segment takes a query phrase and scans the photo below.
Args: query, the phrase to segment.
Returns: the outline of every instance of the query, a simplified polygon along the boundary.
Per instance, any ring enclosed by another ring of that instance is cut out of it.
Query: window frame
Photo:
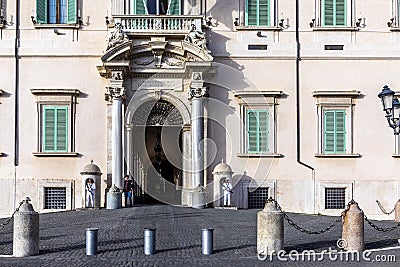
[[[326,181],[322,181],[318,182],[317,190],[318,198],[319,201],[317,203],[318,207],[317,208],[318,212],[320,212],[325,215],[337,216],[344,209],[325,209],[326,205],[325,200],[326,202],[326,198],[325,191],[326,193],[326,188],[345,188],[345,204],[346,204],[352,199],[354,183],[350,181],[349,181],[327,180]]]
[[[178,16],[182,15],[183,5],[184,4],[182,0],[177,0],[179,4],[179,10],[178,14],[171,14],[171,12],[170,8],[173,0],[166,0],[168,1],[167,10],[166,14],[160,14],[160,9],[156,7],[156,14],[149,14],[148,10],[148,6],[142,1],[144,0],[132,0],[128,1],[123,1],[119,3],[114,2],[112,6],[112,15],[120,16],[121,15],[128,15],[149,16],[161,16],[178,15]],[[137,11],[138,6],[137,2],[142,2],[142,3],[138,5],[142,5],[143,12],[138,13],[138,9]],[[159,0],[154,0],[156,5],[160,6]]]
[[[317,125],[318,130],[317,145],[317,150],[316,157],[358,157],[361,155],[354,152],[353,131],[353,122],[355,103],[355,98],[360,95],[360,91],[314,91],[313,94],[317,101]],[[345,111],[345,120],[344,122],[346,126],[345,141],[345,153],[333,153],[325,151],[325,111]]]
[[[57,212],[65,210],[71,210],[75,208],[75,204],[73,202],[74,195],[73,188],[74,181],[72,180],[51,180],[39,179],[37,184],[38,204],[39,210],[42,210],[48,212]],[[45,209],[45,188],[50,188],[48,187],[53,187],[66,188],[66,208],[64,209]]]
[[[69,118],[68,114],[69,110],[69,105],[41,105],[42,110],[41,115],[43,116],[41,126],[42,127],[41,132],[42,140],[41,144],[42,146],[41,151],[46,153],[51,152],[68,152],[69,136],[70,136],[69,129],[70,131],[69,122]],[[64,110],[66,118],[64,126],[65,126],[65,140],[64,140],[66,144],[64,149],[59,149],[59,144],[58,144],[60,136],[59,133],[61,131],[59,128],[59,117],[58,110]],[[47,128],[49,127],[47,124],[47,111],[53,111],[54,121],[52,126],[53,130],[53,138],[52,143],[53,149],[46,149],[48,144],[46,140],[47,140]]]
[[[61,13],[59,5],[60,1],[64,0],[36,0],[36,14],[35,27],[76,27],[80,27],[78,20],[78,15],[80,12],[79,7],[80,3],[79,0],[66,0],[65,15],[65,22],[60,21],[61,19]],[[50,22],[50,11],[49,9],[50,1],[56,1],[56,22]]]
[[[36,96],[37,110],[37,151],[32,153],[35,156],[76,156],[79,154],[75,152],[75,127],[76,105],[76,101],[77,97],[80,93],[80,91],[76,89],[31,89],[31,93]],[[53,109],[54,108],[62,108],[67,110],[66,133],[66,150],[49,150],[45,149],[45,110]]]
[[[237,153],[237,157],[281,157],[282,154],[277,153],[277,144],[276,140],[277,134],[277,115],[278,98],[283,95],[283,91],[238,91],[233,94],[238,100],[240,107],[241,126],[240,139],[240,144],[239,153]],[[267,125],[269,133],[267,138],[268,142],[268,151],[264,152],[258,151],[248,151],[248,131],[247,127],[248,123],[248,111],[253,111],[268,111],[268,125]]]
[[[355,5],[356,0],[346,0],[345,9],[345,25],[325,25],[325,17],[324,12],[325,0],[315,0],[314,7],[314,16],[312,24],[313,26],[313,30],[330,30],[328,29],[336,30],[340,29],[345,30],[358,30],[359,28],[355,26],[356,18],[355,19],[356,9],[356,3]]]
[[[239,3],[239,9],[237,15],[237,19],[235,23],[235,30],[249,30],[253,29],[255,30],[259,29],[268,30],[282,30],[282,28],[278,26],[278,20],[283,18],[279,18],[278,11],[279,13],[278,2],[280,0],[268,0],[268,21],[267,25],[248,25],[248,0],[241,0]]]

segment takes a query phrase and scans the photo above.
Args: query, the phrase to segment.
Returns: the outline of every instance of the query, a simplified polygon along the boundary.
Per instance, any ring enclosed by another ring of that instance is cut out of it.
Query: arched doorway
[[[184,124],[182,117],[178,109],[171,103],[163,99],[147,101],[137,108],[133,116],[132,124],[134,135],[133,142],[135,149],[131,151],[135,154],[133,158],[140,163],[141,172],[136,174],[142,177],[135,177],[135,188],[134,193],[135,197],[138,202],[150,202],[155,200],[170,204],[181,205],[182,169],[182,128]]]

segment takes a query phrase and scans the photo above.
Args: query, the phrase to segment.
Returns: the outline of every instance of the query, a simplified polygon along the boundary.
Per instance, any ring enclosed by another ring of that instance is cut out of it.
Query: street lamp
[[[397,98],[394,98],[395,92],[391,90],[390,89],[386,84],[378,95],[382,102],[383,109],[386,113],[385,117],[386,116],[389,126],[394,129],[394,133],[395,135],[399,135],[400,131],[400,103]]]

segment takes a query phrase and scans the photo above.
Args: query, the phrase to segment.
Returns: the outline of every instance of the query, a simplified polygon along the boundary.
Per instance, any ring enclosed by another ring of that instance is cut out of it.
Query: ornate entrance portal
[[[182,185],[182,136],[183,120],[181,115],[177,108],[168,101],[160,99],[156,101],[148,101],[141,105],[134,113],[131,125],[132,131],[135,133],[133,139],[134,149],[129,149],[132,154],[130,158],[134,159],[134,165],[140,166],[141,172],[139,173],[135,172],[135,166],[133,166],[135,185],[134,194],[136,199],[140,201],[145,201],[153,199],[177,205],[181,205]]]

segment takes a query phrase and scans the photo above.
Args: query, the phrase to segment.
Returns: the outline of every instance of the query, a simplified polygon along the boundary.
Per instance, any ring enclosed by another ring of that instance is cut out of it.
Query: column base
[[[107,194],[107,198],[106,209],[118,209],[122,208],[122,194],[121,192],[109,191]]]
[[[194,188],[192,194],[192,208],[199,209],[204,209],[206,206],[206,194],[205,189],[201,186]]]

